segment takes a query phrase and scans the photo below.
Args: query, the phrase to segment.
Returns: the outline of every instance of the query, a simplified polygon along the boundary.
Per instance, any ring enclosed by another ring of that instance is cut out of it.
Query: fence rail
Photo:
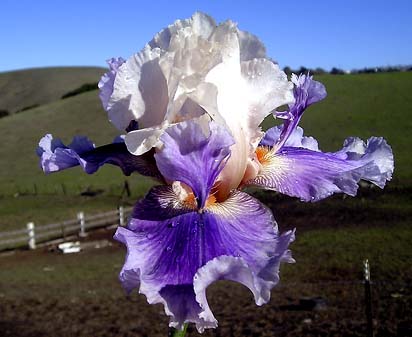
[[[130,214],[133,208],[120,206],[117,210],[108,211],[85,216],[84,212],[79,212],[76,219],[69,219],[61,222],[42,225],[36,225],[32,222],[28,223],[25,229],[21,229],[10,231],[0,232],[0,250],[10,249],[28,246],[31,249],[35,249],[37,244],[60,238],[64,238],[68,236],[77,234],[80,236],[85,236],[87,229],[95,229],[100,227],[104,227],[115,224],[122,226],[126,223],[126,219]]]

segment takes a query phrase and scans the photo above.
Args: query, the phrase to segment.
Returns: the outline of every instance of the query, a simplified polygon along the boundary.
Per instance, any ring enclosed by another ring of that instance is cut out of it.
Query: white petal
[[[241,66],[242,76],[245,83],[245,96],[247,100],[248,111],[248,118],[251,128],[255,128],[260,125],[264,118],[272,111],[282,105],[292,103],[294,99],[292,91],[294,85],[287,80],[286,74],[280,69],[278,65],[267,59],[252,59],[254,60],[242,62]]]
[[[254,35],[249,33],[249,32],[238,30],[238,34],[240,45],[240,55],[241,61],[251,60],[255,58],[266,58],[266,49],[262,42]]]
[[[161,146],[160,137],[163,133],[165,128],[160,127],[156,128],[149,128],[132,131],[127,134],[125,138],[125,142],[128,149],[132,154],[137,155],[141,155],[149,151],[151,148]]]
[[[152,50],[147,47],[127,60],[118,70],[114,83],[113,92],[108,105],[109,118],[112,123],[121,130],[126,129],[131,120],[137,120],[144,115],[147,126],[152,126],[163,120],[159,114],[165,111],[168,96],[166,82],[158,63],[158,59],[160,54],[160,50]]]
[[[155,36],[148,44],[153,48],[160,48],[164,50],[168,50],[171,42],[171,37],[181,30],[187,27],[191,27],[195,34],[201,36],[205,39],[209,37],[216,25],[214,20],[209,16],[205,14],[200,12],[196,12],[190,19],[177,20],[171,25],[159,32]]]

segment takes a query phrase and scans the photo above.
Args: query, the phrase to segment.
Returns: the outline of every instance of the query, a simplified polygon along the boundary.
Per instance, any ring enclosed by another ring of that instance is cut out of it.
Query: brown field
[[[271,302],[259,308],[254,304],[251,293],[245,287],[229,282],[219,282],[208,288],[208,298],[219,325],[219,329],[206,331],[204,337],[222,336],[366,336],[364,288],[362,281],[362,259],[367,257],[371,260],[372,282],[372,302],[375,336],[412,336],[412,281],[411,252],[410,207],[400,207],[410,204],[411,197],[409,192],[390,191],[386,193],[363,190],[359,197],[343,199],[339,196],[317,204],[305,204],[266,193],[260,195],[273,209],[282,230],[297,226],[297,239],[292,248],[297,264],[282,266],[281,283],[273,290]],[[149,305],[143,296],[136,293],[127,299],[116,278],[124,258],[124,248],[110,240],[110,246],[103,248],[86,250],[78,254],[64,255],[45,247],[32,252],[24,250],[0,255],[0,336],[167,336],[167,319],[160,305]],[[88,242],[111,239],[114,230],[100,230],[87,237]],[[191,325],[186,336],[200,336]],[[308,298],[319,298],[317,307],[312,308]]]

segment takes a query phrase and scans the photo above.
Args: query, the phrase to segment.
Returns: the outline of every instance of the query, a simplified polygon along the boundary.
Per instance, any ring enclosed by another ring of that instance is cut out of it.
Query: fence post
[[[33,222],[29,222],[31,223],[27,223],[28,238],[29,236],[28,243],[29,249],[34,249],[36,248],[35,233],[35,227]]]
[[[124,217],[124,208],[123,206],[119,206],[118,210],[119,218],[119,225],[120,227],[124,227],[125,220]]]
[[[86,235],[85,226],[85,222],[84,211],[83,213],[82,211],[78,213],[77,216],[79,222],[80,228],[79,236],[81,237],[85,237]]]
[[[372,313],[371,294],[370,273],[370,267],[368,259],[367,259],[363,261],[364,267],[364,274],[365,296],[365,310],[367,321],[367,336],[369,337],[373,337],[373,328]]]

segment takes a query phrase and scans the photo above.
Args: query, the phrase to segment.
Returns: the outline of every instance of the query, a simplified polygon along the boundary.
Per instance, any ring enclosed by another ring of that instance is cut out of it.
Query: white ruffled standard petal
[[[247,115],[246,117],[249,121],[250,130],[257,129],[265,117],[269,115],[274,110],[282,105],[290,103],[294,100],[292,92],[293,84],[288,81],[285,73],[280,69],[278,65],[267,59],[254,59],[250,61],[242,62],[241,67],[242,77],[245,83],[245,102],[248,107]]]
[[[137,130],[132,131],[126,134],[125,141],[127,148],[132,154],[137,155],[141,155],[147,152],[154,147],[161,146],[161,142],[159,139],[168,125],[164,124],[157,128],[148,128]]]
[[[166,28],[157,33],[153,39],[148,43],[152,48],[159,48],[163,50],[168,50],[170,46],[171,38],[179,31],[184,29],[188,27],[192,29],[195,34],[200,36],[205,39],[207,39],[215,28],[216,24],[212,17],[200,12],[196,12],[190,19],[177,20]]]
[[[238,29],[237,33],[238,35],[240,46],[240,61],[246,61],[251,60],[257,58],[266,58],[266,49],[263,43],[254,35],[248,32],[244,31]]]
[[[211,70],[206,77],[205,81],[215,85],[217,89],[217,108],[220,115],[231,132],[236,142],[231,148],[232,155],[228,162],[219,179],[222,183],[219,192],[221,197],[227,195],[232,189],[237,188],[244,177],[248,164],[248,160],[253,154],[254,150],[262,136],[259,125],[268,114],[283,104],[287,104],[293,102],[292,83],[288,81],[284,72],[280,70],[278,66],[266,59],[257,59],[241,62],[241,50],[237,27],[230,21],[217,27],[211,38],[225,46],[222,52],[223,61]]]
[[[120,130],[125,130],[131,121],[135,120],[139,120],[144,127],[160,124],[163,120],[168,101],[168,96],[167,83],[159,64],[160,50],[147,47],[140,52],[134,55],[119,67],[114,81],[113,92],[110,98],[107,109],[110,121]]]

